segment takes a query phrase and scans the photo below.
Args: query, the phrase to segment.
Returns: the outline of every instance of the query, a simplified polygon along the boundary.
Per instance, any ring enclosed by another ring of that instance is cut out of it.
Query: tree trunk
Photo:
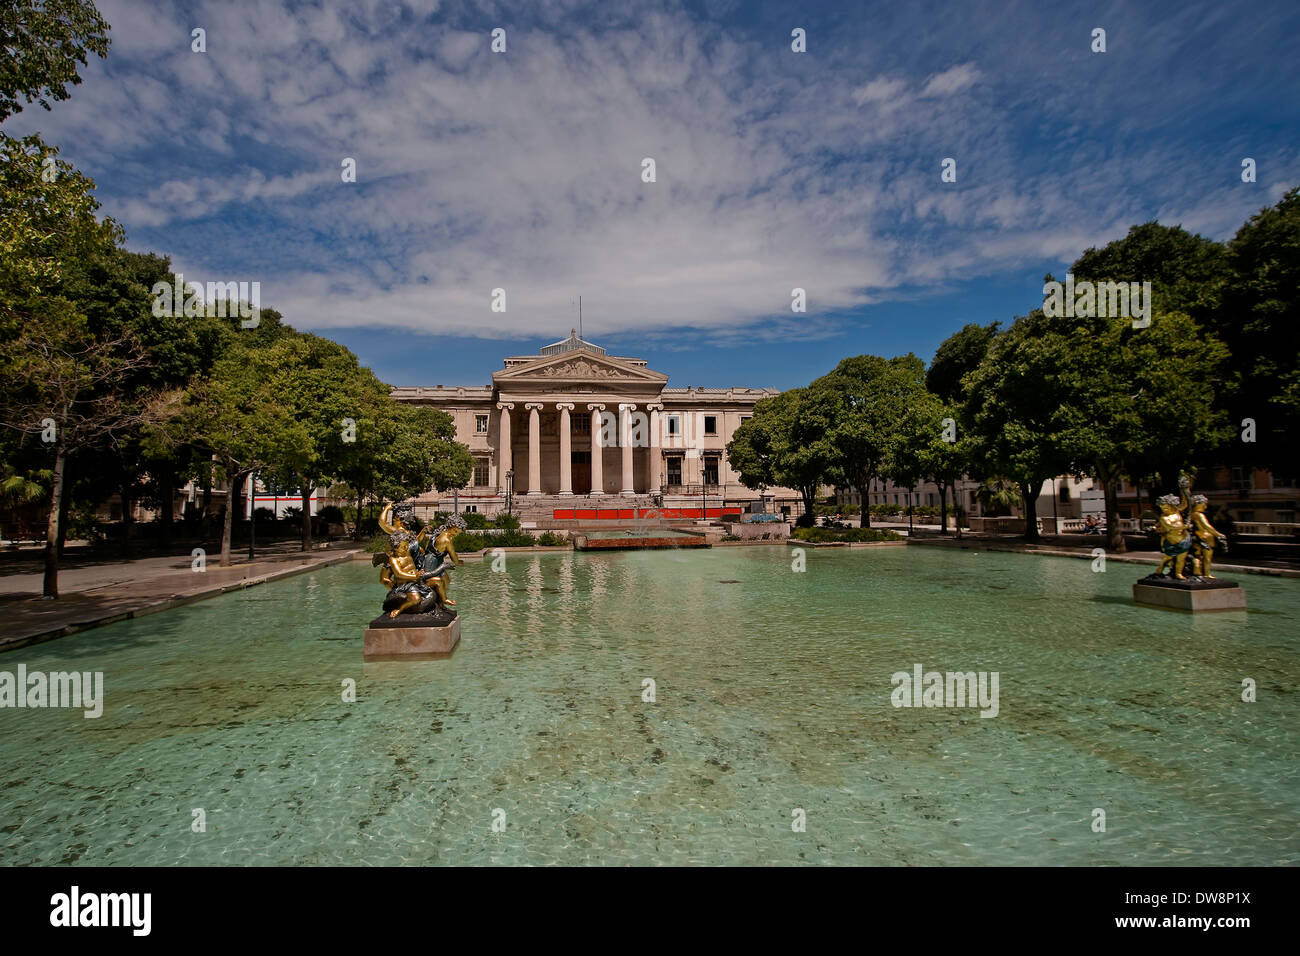
[[[1036,541],[1040,540],[1037,524],[1037,501],[1041,487],[1041,483],[1036,487],[1031,483],[1019,483],[1025,507],[1025,532],[1024,537],[1026,541]]]
[[[233,531],[233,517],[235,498],[235,490],[243,480],[246,473],[236,473],[228,470],[228,487],[226,495],[226,504],[222,530],[220,566],[225,567],[230,566]]]
[[[812,527],[816,525],[815,508],[816,486],[811,486],[800,489],[801,496],[804,506],[804,514],[800,516],[797,523],[801,523],[801,526]]]
[[[64,555],[71,500],[67,490],[70,486],[69,468],[65,455],[63,482],[63,493],[60,500],[58,515],[58,528],[56,544],[57,556],[61,559]]]
[[[302,543],[301,550],[306,552],[312,550],[312,533],[310,507],[310,499],[313,489],[311,482],[304,477],[299,475],[302,482],[301,493],[302,515],[301,513]]]
[[[132,548],[132,534],[134,526],[132,511],[133,501],[128,486],[129,481],[123,483],[120,495],[122,510],[122,535],[121,554],[124,559],[130,559]]]
[[[356,498],[357,503],[354,524],[354,528],[352,536],[354,540],[359,540],[361,534],[362,506],[362,501],[363,497],[362,493],[358,490]]]
[[[172,541],[174,529],[174,517],[173,513],[174,501],[175,475],[174,469],[169,463],[161,468],[158,493],[161,504],[160,516],[162,523],[160,531],[161,542],[165,551],[169,552]]]
[[[957,540],[961,540],[962,534],[962,525],[964,508],[960,502],[957,493],[954,480],[952,484],[954,507],[954,520],[955,536]]]
[[[940,480],[938,483],[941,502],[941,534],[946,535],[947,529],[947,493],[948,489],[946,481]]]
[[[64,444],[61,439],[57,445],[53,476],[51,505],[47,526],[46,541],[44,555],[43,597],[47,599],[58,599],[58,543],[60,535],[60,516],[64,495],[64,476],[66,456]]]
[[[871,484],[874,479],[871,475],[867,474],[859,475],[860,486],[859,484],[861,514],[860,519],[860,527],[865,528],[871,528],[870,500],[870,496],[869,492]]]

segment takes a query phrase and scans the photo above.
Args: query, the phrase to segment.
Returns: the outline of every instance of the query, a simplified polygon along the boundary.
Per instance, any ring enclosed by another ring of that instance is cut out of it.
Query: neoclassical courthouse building
[[[759,492],[745,488],[729,464],[725,448],[737,427],[752,415],[755,402],[778,393],[774,388],[668,388],[666,374],[648,369],[644,359],[612,356],[572,332],[568,338],[542,348],[537,355],[509,356],[488,386],[400,386],[391,393],[397,400],[438,407],[454,418],[458,440],[468,446],[475,462],[471,484],[455,493],[460,509],[494,513],[510,506],[524,517],[566,519],[637,517],[636,508],[659,507],[670,517],[715,517],[761,497]],[[420,510],[450,510],[453,494],[430,491],[415,501]],[[776,508],[797,508],[797,493],[774,487],[763,492]]]

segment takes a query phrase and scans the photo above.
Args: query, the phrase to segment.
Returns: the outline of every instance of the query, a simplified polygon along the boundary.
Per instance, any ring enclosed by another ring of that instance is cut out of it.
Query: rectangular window
[[[667,418],[667,434],[670,436],[676,436],[681,435],[680,416],[676,415],[669,415]]]
[[[719,458],[716,456],[704,456],[703,463],[704,483],[707,485],[715,485],[719,483]]]
[[[476,434],[486,434],[488,431],[488,424],[489,416],[486,414],[476,414],[475,418],[476,424]]]
[[[1280,509],[1275,512],[1275,520],[1280,523],[1295,523],[1295,511],[1288,509]]]
[[[704,435],[717,435],[717,417],[715,416],[706,415],[704,418]]]
[[[1232,488],[1235,490],[1249,490],[1253,489],[1253,469],[1249,468],[1232,467]]]
[[[478,512],[477,505],[468,505],[463,509],[467,512]]]
[[[483,487],[489,484],[489,458],[480,457],[474,459],[473,486]]]
[[[666,459],[666,466],[667,484],[679,487],[682,483],[682,458],[673,456]]]
[[[584,414],[571,417],[574,431],[580,434],[589,434],[591,430],[591,420],[589,415]]]

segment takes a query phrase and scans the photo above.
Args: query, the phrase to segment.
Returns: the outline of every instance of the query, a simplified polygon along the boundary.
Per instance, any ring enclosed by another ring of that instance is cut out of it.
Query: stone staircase
[[[554,511],[561,509],[602,510],[643,510],[657,507],[651,495],[640,495],[626,497],[614,494],[584,495],[565,496],[547,495],[532,497],[525,495],[515,496],[512,511],[522,521],[554,521]]]

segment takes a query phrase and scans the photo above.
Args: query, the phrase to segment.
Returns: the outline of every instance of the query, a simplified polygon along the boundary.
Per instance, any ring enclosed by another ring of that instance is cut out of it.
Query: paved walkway
[[[189,555],[144,558],[131,561],[70,559],[59,573],[59,599],[41,600],[42,572],[39,559],[8,565],[0,573],[0,652],[49,640],[94,627],[148,614],[346,561],[361,551],[350,543],[343,547],[321,548],[313,552],[289,551],[270,554],[222,568],[211,559],[202,573],[193,571]]]

